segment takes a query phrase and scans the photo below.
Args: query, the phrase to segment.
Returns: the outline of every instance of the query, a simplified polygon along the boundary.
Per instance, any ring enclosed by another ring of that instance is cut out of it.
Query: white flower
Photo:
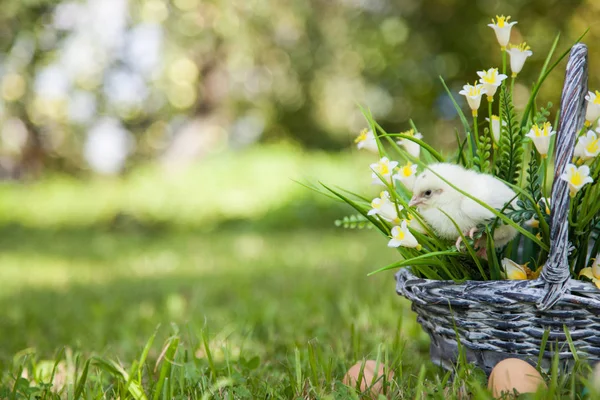
[[[397,247],[402,246],[406,247],[417,248],[417,250],[420,250],[421,246],[416,239],[413,234],[409,231],[406,220],[403,220],[400,226],[394,226],[391,231],[391,239],[388,243],[388,247]]]
[[[518,264],[512,260],[507,258],[503,258],[501,263],[504,269],[507,279],[512,280],[527,280],[527,275],[526,271],[522,265]]]
[[[397,171],[393,178],[400,181],[410,190],[412,190],[413,184],[415,180],[416,176],[417,169],[417,165],[410,162],[407,162],[404,166],[397,168]]]
[[[598,288],[600,288],[600,267],[599,263],[600,259],[600,253],[596,255],[596,256],[591,267],[583,268],[580,272],[580,276],[585,276],[593,281]]]
[[[551,214],[551,205],[550,198],[546,198],[544,197],[540,199],[540,201],[544,206],[545,208],[544,210],[548,216],[549,215]]]
[[[486,71],[477,71],[478,76],[481,78],[480,81],[486,91],[488,101],[493,101],[493,97],[496,92],[498,87],[501,85],[503,80],[507,78],[507,75],[503,74],[499,74],[497,68],[491,68]]]
[[[520,73],[527,58],[533,55],[533,53],[528,45],[524,42],[518,45],[510,45],[507,51],[510,57],[510,62],[512,74],[513,78],[517,76],[519,72]]]
[[[567,181],[569,185],[571,194],[570,192],[571,197],[574,197],[579,190],[585,185],[594,181],[589,175],[590,171],[589,167],[585,165],[578,167],[574,165],[569,163],[565,168],[565,172],[560,176],[560,179]]]
[[[366,128],[361,131],[359,135],[355,140],[358,149],[365,149],[373,152],[378,153],[378,148],[376,140],[372,130],[366,129]]]
[[[593,92],[589,91],[587,96],[586,94],[585,100],[587,100],[586,117],[585,115],[586,122],[586,126],[590,126],[594,121],[600,117],[600,92],[598,91]]]
[[[528,220],[524,222],[524,225],[528,227],[536,229],[539,228],[540,225],[539,220],[536,219],[536,217],[533,217]]]
[[[395,161],[390,161],[387,157],[382,157],[377,163],[369,164],[372,171],[373,184],[384,185],[387,183],[391,183],[391,179],[392,173],[394,169],[399,163]],[[381,178],[377,175],[378,173],[381,177]],[[383,179],[384,181],[380,180]]]
[[[481,98],[482,95],[487,93],[482,84],[475,83],[475,85],[470,85],[468,84],[463,86],[463,90],[458,93],[466,97],[468,104],[472,111],[473,116],[477,116],[477,111],[480,106]]]
[[[399,139],[396,144],[403,146],[406,151],[415,158],[419,158],[420,152],[420,145],[410,140],[406,139]],[[416,134],[413,128],[409,130],[401,133],[402,135],[411,136],[419,140],[423,139],[423,135],[417,131]]]
[[[380,192],[380,197],[373,199],[371,203],[372,209],[368,213],[368,215],[379,215],[383,219],[396,225],[400,224],[400,219],[398,216],[398,211],[404,210],[401,205],[397,205],[393,202],[390,199],[389,193],[386,191]]]
[[[574,156],[581,158],[583,160],[585,160],[596,157],[600,152],[600,146],[599,142],[600,140],[595,131],[589,130],[586,136],[582,136],[578,138],[577,144],[575,148]]]
[[[501,133],[501,128],[500,117],[492,114],[491,119],[492,119],[491,124],[492,132],[494,139],[498,144],[500,139]],[[506,126],[507,125],[506,121],[502,121],[502,126]],[[489,124],[489,118],[486,118],[486,120]]]
[[[487,25],[493,29],[494,29],[498,42],[503,50],[505,49],[510,39],[510,35],[511,29],[513,25],[517,24],[517,21],[509,22],[507,21],[512,17],[508,16],[507,17],[503,16],[496,16],[496,21],[492,20],[492,24]]]
[[[541,128],[536,124],[533,125],[529,133],[524,136],[531,138],[538,152],[542,157],[546,159],[549,148],[550,142],[550,137],[556,133],[549,122],[545,122]]]
[[[513,280],[523,280],[537,278],[542,269],[540,268],[535,272],[528,268],[527,263],[523,265],[518,264],[512,260],[508,258],[504,258],[501,262],[505,272],[506,279]]]

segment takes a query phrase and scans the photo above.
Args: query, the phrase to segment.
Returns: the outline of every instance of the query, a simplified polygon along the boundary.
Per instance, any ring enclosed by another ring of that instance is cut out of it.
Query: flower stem
[[[546,197],[547,179],[547,175],[548,161],[547,157],[543,157],[541,158],[542,164],[542,169],[543,173],[542,182],[542,195],[545,199]]]
[[[511,98],[514,94],[514,88],[516,77],[517,76],[512,76],[511,81]]]
[[[478,152],[479,148],[479,139],[477,121],[477,111],[475,110],[473,110],[473,122],[474,134],[477,150]],[[480,153],[479,156],[481,157]]]
[[[502,73],[505,74],[506,74],[506,65],[507,61],[506,57],[507,57],[506,53],[506,49],[504,48],[500,51],[502,51]]]
[[[488,108],[489,130],[489,135],[491,139],[490,143],[491,143],[490,153],[491,163],[492,170],[493,170],[494,162],[494,149],[495,141],[493,132],[492,127],[492,109],[493,97],[492,100],[488,100]]]

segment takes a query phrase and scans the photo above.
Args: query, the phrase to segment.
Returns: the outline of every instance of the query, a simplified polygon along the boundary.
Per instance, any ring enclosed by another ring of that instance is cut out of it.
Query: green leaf
[[[502,134],[499,145],[500,150],[503,156],[498,160],[496,175],[500,178],[511,183],[516,183],[520,174],[522,161],[524,134],[517,122],[516,115],[513,104],[511,94],[504,85],[500,92],[500,108],[501,120],[507,123],[501,125]]]
[[[389,230],[387,226],[383,224],[377,219],[372,216],[368,215],[364,208],[359,205],[345,196],[334,190],[322,183],[321,185],[340,199],[345,202],[352,207],[375,226],[387,237],[389,234]]]
[[[444,157],[440,154],[431,146],[421,140],[416,138],[413,136],[412,136],[399,133],[395,134],[385,134],[381,136],[396,137],[412,141],[412,142],[417,143],[420,147],[424,149],[430,154],[439,162],[445,162]]]
[[[85,363],[80,377],[75,389],[74,398],[75,400],[80,398],[82,394],[85,387],[85,382],[86,384],[91,359],[88,359]]]
[[[501,279],[500,268],[500,263],[499,265],[497,254],[494,247],[493,237],[494,233],[494,229],[488,226],[486,227],[487,241],[487,247],[488,265],[490,268],[490,276],[491,280],[497,280]]]
[[[448,250],[446,251],[442,251],[426,253],[406,260],[399,261],[369,273],[367,276],[371,276],[375,274],[383,271],[406,266],[411,266],[421,260],[425,260],[434,259],[441,256],[463,256],[465,255],[455,250]],[[438,262],[442,262],[444,261],[436,260]],[[426,262],[430,264],[432,262],[428,261]]]
[[[454,98],[451,92],[447,86],[443,78],[440,75],[439,78],[446,92],[450,98],[463,126],[463,127],[469,148],[469,151],[474,158],[475,154],[475,144],[474,139],[470,131],[470,125],[467,120],[462,110]]]
[[[476,264],[483,279],[484,280],[488,280],[487,275],[483,269],[481,263],[474,250],[462,232],[460,228],[453,218],[442,209],[438,210],[447,216],[455,227],[467,249],[468,252],[471,256],[473,260]]]
[[[155,389],[153,399],[157,400],[163,393],[162,389],[165,383],[167,376],[171,369],[172,364],[174,361],[175,355],[179,346],[179,337],[175,336],[168,339],[163,350],[164,357],[163,359],[158,381]],[[205,347],[205,352],[208,358],[209,350],[206,335],[203,335],[203,339]],[[209,363],[213,362],[209,359]],[[214,366],[212,369],[214,373]]]

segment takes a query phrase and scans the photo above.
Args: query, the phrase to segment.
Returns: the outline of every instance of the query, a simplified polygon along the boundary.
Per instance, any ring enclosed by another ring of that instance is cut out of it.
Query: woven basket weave
[[[469,281],[460,283],[417,278],[408,267],[396,273],[397,293],[409,299],[421,325],[431,338],[430,354],[433,362],[451,370],[458,356],[459,340],[469,362],[473,362],[489,374],[492,368],[504,358],[520,358],[533,364],[537,362],[544,333],[549,330],[548,347],[542,352],[545,366],[557,353],[562,364],[570,365],[573,359],[564,329],[569,331],[577,353],[591,361],[600,361],[600,291],[592,283],[571,279],[567,259],[569,246],[568,231],[569,190],[567,182],[555,178],[552,189],[551,237],[550,256],[537,280]],[[572,158],[577,133],[584,124],[584,97],[587,91],[587,47],[577,43],[571,50],[561,100],[561,112],[556,142],[555,176],[560,176]]]

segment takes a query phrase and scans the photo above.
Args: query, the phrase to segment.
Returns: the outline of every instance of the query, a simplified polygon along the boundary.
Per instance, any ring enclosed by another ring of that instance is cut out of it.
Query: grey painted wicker
[[[537,361],[544,332],[550,330],[549,342],[558,353],[561,362],[568,365],[573,358],[567,343],[564,327],[568,329],[578,354],[592,361],[600,361],[600,291],[591,283],[570,279],[567,257],[569,244],[568,237],[567,215],[570,199],[567,183],[556,178],[552,188],[551,243],[550,256],[539,279],[524,281],[469,281],[460,283],[422,279],[412,274],[409,267],[396,273],[397,293],[409,299],[421,325],[431,338],[430,354],[433,362],[450,370],[457,359],[459,339],[469,361],[474,362],[488,373],[502,359],[514,357],[523,359],[533,364]],[[583,126],[584,98],[587,88],[587,47],[581,43],[572,48],[566,70],[565,82],[561,99],[561,113],[556,142],[555,176],[561,175],[572,156],[577,132]],[[548,345],[543,355],[546,364],[555,354]]]

